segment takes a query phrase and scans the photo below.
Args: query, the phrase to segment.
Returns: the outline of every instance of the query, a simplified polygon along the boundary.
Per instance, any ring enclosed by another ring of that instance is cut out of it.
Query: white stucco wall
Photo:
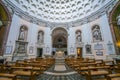
[[[68,45],[66,46],[68,46],[67,50],[68,48],[68,53],[69,55],[74,54],[76,50],[75,47],[75,30],[73,28],[69,28],[68,33]],[[73,53],[71,52],[70,51],[71,48],[73,48]]]
[[[10,30],[8,37],[7,43],[6,46],[12,46],[12,50],[11,54],[6,54],[3,56],[12,56],[13,53],[15,49],[15,43],[17,39],[18,41],[19,31],[21,26],[24,25],[28,28],[27,40],[28,44],[27,49],[27,53],[29,57],[36,57],[37,55],[37,46],[38,48],[37,43],[37,35],[39,30],[41,30],[46,34],[44,35],[49,35],[45,33],[48,32],[46,28],[47,27],[45,27],[31,23],[27,21],[22,19],[16,15],[14,14],[13,16],[11,25]],[[33,53],[29,53],[29,47],[32,46],[33,48]],[[50,42],[45,40],[49,37],[47,36],[45,36],[45,38],[44,42]],[[45,53],[45,47],[43,47],[43,53]],[[44,44],[46,45],[49,43],[45,44],[47,43]],[[50,40],[50,39],[51,38],[47,39]]]
[[[98,59],[102,59],[100,58],[105,59],[106,57],[106,55],[115,54],[115,50],[113,44],[114,46],[111,33],[108,21],[107,15],[104,15],[98,19],[96,19],[96,20],[86,24],[79,26],[74,27],[75,32],[77,30],[81,30],[82,31],[82,35],[83,49],[82,54],[83,52],[83,57],[91,57],[95,56],[97,60]],[[94,26],[95,25],[99,25],[100,27],[101,32],[103,40],[100,42],[93,42],[92,37],[92,31],[91,30],[92,26]],[[102,49],[103,53],[103,56],[98,56],[96,55],[96,51],[94,49],[94,44],[97,44],[95,43],[99,43],[103,45],[103,51]],[[85,45],[88,44],[86,43],[91,44],[92,48],[91,47],[92,51],[92,54],[86,54]],[[107,45],[109,42],[112,43],[112,49],[110,52],[108,49],[108,45]]]
[[[52,38],[51,34],[52,34],[51,30],[48,26],[45,30],[44,40],[45,46],[45,54],[51,55],[52,49]]]
[[[109,43],[107,42],[111,42],[114,45],[113,42],[110,29],[107,17],[107,15],[104,15],[98,19],[95,20],[95,21],[82,25],[74,27],[71,27],[67,30],[68,34],[68,46],[67,44],[68,48],[67,47],[68,51],[68,55],[74,54],[77,55],[76,48],[77,48],[76,43],[75,33],[77,30],[81,30],[82,34],[82,43],[83,41],[82,45],[79,46],[82,47],[83,51],[82,52],[83,57],[91,57],[95,56],[97,59],[102,58],[107,56],[105,55],[114,54],[115,52],[114,47],[113,45],[113,52],[111,53],[109,52],[107,44]],[[47,27],[45,26],[37,25],[33,23],[31,23],[22,19],[14,14],[13,17],[8,38],[6,46],[12,46],[12,50],[11,54],[6,54],[8,55],[4,54],[6,55],[4,56],[12,56],[13,53],[15,48],[15,41],[19,39],[18,38],[20,26],[24,25],[27,26],[28,30],[27,41],[28,42],[27,53],[29,57],[29,58],[34,57],[38,56],[37,55],[37,48],[41,47],[42,46],[38,46],[37,39],[37,37],[38,31],[42,30],[44,33],[44,44],[42,45],[43,51],[43,55],[46,54],[51,55],[52,49],[52,35],[51,37],[52,31],[51,29],[48,25]],[[96,42],[93,42],[92,38],[91,27],[95,25],[99,25],[100,27],[103,39],[104,40],[98,43],[104,44],[103,45],[103,49],[104,55],[102,56],[96,56],[96,54],[94,48],[94,44],[96,44]],[[86,54],[86,52],[85,45],[87,44],[91,44],[92,48],[92,54]],[[33,53],[30,54],[29,51],[29,47],[32,46],[33,48]],[[73,52],[70,52],[71,47],[73,47]],[[47,52],[48,47],[49,49]]]
[[[106,55],[113,54],[115,54],[115,50],[113,45],[113,51],[109,52],[108,47],[108,45],[107,45],[109,42],[113,44],[114,45],[112,37],[112,34],[110,29],[108,20],[107,15],[105,15],[101,18],[100,19],[100,23],[102,24],[100,24],[102,31],[102,33],[104,41],[106,53]]]

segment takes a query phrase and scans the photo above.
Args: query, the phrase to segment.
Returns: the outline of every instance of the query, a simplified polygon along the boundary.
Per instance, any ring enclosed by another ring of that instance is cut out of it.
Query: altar
[[[65,55],[64,52],[60,51],[57,51],[55,54],[55,64],[64,64],[65,59]]]
[[[64,52],[62,51],[57,51],[55,54],[55,58],[64,58],[65,56]]]

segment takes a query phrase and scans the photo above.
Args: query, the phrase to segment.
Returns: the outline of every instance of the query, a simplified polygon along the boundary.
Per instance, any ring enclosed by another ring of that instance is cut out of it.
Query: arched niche
[[[38,31],[37,42],[41,44],[42,43],[44,43],[44,31],[40,30]]]
[[[18,40],[25,41],[27,41],[27,37],[28,29],[25,25],[23,25],[20,27]]]
[[[55,28],[52,32],[52,47],[57,50],[67,51],[67,44],[68,38],[68,34],[67,30],[63,29],[65,28],[57,27],[59,28]]]
[[[102,41],[102,36],[101,32],[100,27],[99,25],[96,25],[92,26],[92,27],[91,31],[92,29],[92,34],[93,42],[98,42]]]
[[[75,33],[76,37],[76,43],[82,42],[82,34],[81,30],[77,30]]]
[[[120,39],[120,27],[117,23],[117,21],[118,23],[117,18],[120,14],[120,2],[119,0],[112,10],[109,15],[109,22],[112,35],[113,40],[115,44],[114,47],[115,45],[116,54],[120,55],[120,45],[119,47]]]

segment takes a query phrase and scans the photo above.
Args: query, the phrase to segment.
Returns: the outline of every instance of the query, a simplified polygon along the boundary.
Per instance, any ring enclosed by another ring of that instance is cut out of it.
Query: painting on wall
[[[92,53],[91,50],[91,46],[92,45],[88,44],[84,47],[86,48],[86,52],[87,54],[91,54]]]
[[[12,46],[6,46],[5,53],[6,54],[11,54],[12,52]]]

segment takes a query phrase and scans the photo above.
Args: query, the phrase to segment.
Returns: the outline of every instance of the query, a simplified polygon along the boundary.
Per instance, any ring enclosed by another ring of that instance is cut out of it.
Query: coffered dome
[[[74,21],[78,20],[90,15],[103,7],[112,0],[12,0],[11,2],[19,8],[26,13],[39,19],[45,21],[53,22],[58,23],[62,23]],[[9,1],[11,0],[7,0]]]

